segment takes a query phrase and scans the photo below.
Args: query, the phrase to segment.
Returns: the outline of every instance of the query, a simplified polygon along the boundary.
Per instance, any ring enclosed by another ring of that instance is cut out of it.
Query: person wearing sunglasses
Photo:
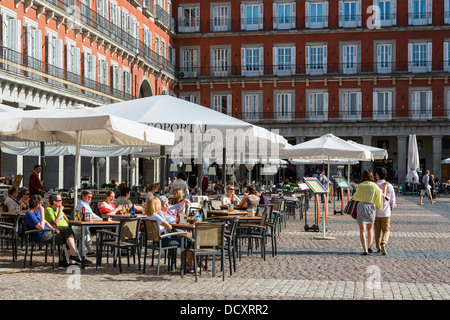
[[[19,203],[21,206],[21,210],[28,210],[29,208],[30,191],[26,188],[24,188],[20,190],[19,194],[20,198]]]
[[[69,224],[69,220],[63,211],[64,207],[62,203],[62,197],[60,193],[49,194],[49,206],[45,210],[45,220],[50,223],[51,226],[59,229],[70,228]],[[88,233],[86,230],[85,243],[86,247],[88,256],[94,256],[96,252],[93,252],[92,245],[92,241],[90,236],[88,237]],[[76,240],[79,240],[81,237],[81,227],[77,226],[71,226]]]

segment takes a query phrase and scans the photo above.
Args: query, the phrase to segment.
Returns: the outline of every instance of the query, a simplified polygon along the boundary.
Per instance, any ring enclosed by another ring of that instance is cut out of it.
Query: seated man
[[[10,187],[8,190],[8,195],[4,203],[7,207],[7,212],[15,212],[19,209],[20,211],[20,205],[18,201],[16,200],[18,196],[18,189],[15,187]]]
[[[49,206],[45,210],[45,218],[48,223],[52,226],[59,229],[63,227],[69,227],[68,218],[63,212],[64,208],[62,204],[62,198],[60,194],[50,194],[49,199]],[[85,241],[87,252],[87,256],[95,256],[95,253],[92,248],[92,241],[89,235],[89,231],[87,227],[84,227],[86,232]],[[78,241],[81,237],[81,228],[77,226],[73,226],[72,228],[74,232],[75,238]]]
[[[123,187],[121,190],[121,195],[117,198],[114,200],[114,204],[117,208],[120,204],[121,205],[124,207],[128,206],[132,206],[133,204],[130,199],[131,193],[131,192],[130,188],[126,187]],[[143,207],[138,205],[135,205],[135,208],[136,212],[143,212]]]

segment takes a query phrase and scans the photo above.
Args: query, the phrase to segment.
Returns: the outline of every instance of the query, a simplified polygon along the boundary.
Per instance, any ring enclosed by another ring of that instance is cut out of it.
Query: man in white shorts
[[[433,200],[431,194],[431,187],[429,184],[429,170],[426,170],[424,175],[422,178],[422,183],[420,194],[420,205],[423,205],[423,198],[426,193],[432,205],[433,204],[437,201],[435,201]]]

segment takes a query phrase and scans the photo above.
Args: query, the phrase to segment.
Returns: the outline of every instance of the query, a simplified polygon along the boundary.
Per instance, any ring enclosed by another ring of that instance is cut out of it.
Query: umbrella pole
[[[80,153],[80,131],[76,131],[76,146],[75,161],[74,180],[74,208],[76,208],[77,207],[78,197],[79,177],[79,173]]]
[[[321,237],[314,237],[314,239],[319,240],[333,240],[336,238],[332,237],[327,237],[326,234],[326,222],[328,210],[328,199],[325,199],[324,204],[325,209],[323,212],[323,219],[322,217],[323,225],[323,233]],[[328,174],[327,185],[327,189],[329,192],[329,188],[330,170],[330,157],[328,157],[328,169],[327,176]],[[326,197],[326,193],[324,196]]]

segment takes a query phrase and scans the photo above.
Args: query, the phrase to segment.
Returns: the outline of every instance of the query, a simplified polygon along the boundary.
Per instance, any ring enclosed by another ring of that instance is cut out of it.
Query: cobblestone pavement
[[[334,215],[330,209],[327,234],[335,240],[318,240],[313,238],[322,234],[304,230],[304,220],[290,218],[278,238],[278,255],[272,258],[270,242],[268,246],[266,261],[262,260],[258,251],[249,256],[243,252],[242,260],[237,262],[237,271],[231,276],[226,272],[226,280],[222,281],[221,272],[214,279],[210,270],[203,271],[197,284],[193,274],[187,274],[182,280],[177,272],[168,272],[164,265],[160,276],[156,276],[155,268],[149,267],[144,275],[136,265],[127,266],[125,257],[122,275],[111,263],[103,265],[97,272],[94,265],[72,272],[65,268],[52,269],[50,264],[44,264],[42,252],[35,252],[32,266],[23,269],[23,251],[19,251],[19,261],[12,265],[10,250],[0,250],[0,299],[53,299],[56,291],[58,299],[127,300],[131,299],[146,300],[176,299],[185,300],[278,300],[322,299],[367,300],[373,299],[404,300],[450,300],[450,198],[439,198],[435,205],[425,202],[424,206],[418,206],[418,197],[398,197],[398,205],[392,217],[390,238],[387,256],[372,254],[362,257],[357,222],[347,215]],[[310,223],[312,215],[311,208],[307,216]]]

